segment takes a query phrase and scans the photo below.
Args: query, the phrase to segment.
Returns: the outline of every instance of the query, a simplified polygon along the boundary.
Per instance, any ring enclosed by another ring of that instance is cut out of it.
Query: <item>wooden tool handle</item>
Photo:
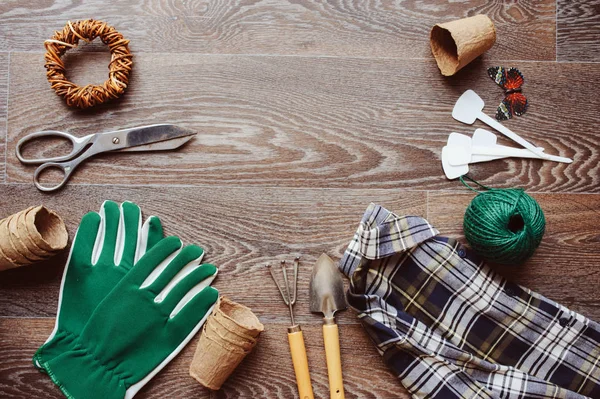
[[[301,330],[288,333],[288,337],[291,355],[295,372],[300,399],[314,399],[312,387],[309,372],[307,356],[302,332]]]
[[[337,324],[323,324],[323,334],[328,372],[330,392],[330,399],[345,399],[342,374],[338,327]]]

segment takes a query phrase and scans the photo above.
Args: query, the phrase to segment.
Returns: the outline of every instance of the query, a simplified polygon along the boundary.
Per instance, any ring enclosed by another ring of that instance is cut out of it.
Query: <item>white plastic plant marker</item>
[[[526,158],[539,158],[538,156],[528,150],[518,149],[511,147],[499,145],[497,143],[497,136],[493,133],[487,130],[478,127],[473,134],[472,141],[472,147],[476,148],[479,147],[494,147],[505,150],[507,151],[503,156],[487,155],[479,154],[472,150],[471,163],[476,163],[505,158],[511,156]],[[518,150],[521,154],[517,153],[517,155],[509,155],[514,150]],[[543,151],[544,151],[544,147],[536,147]]]
[[[457,146],[444,146],[442,150],[442,164],[444,172],[447,178],[451,180],[455,179],[468,173],[469,169],[469,163],[473,163],[471,160],[473,156],[465,147]],[[505,158],[510,156],[493,156],[491,160]],[[484,162],[491,159],[483,159],[476,162]],[[530,155],[535,157],[536,155],[526,150]],[[456,165],[451,165],[451,160],[456,163]],[[484,157],[491,157],[489,156],[481,156]]]
[[[492,147],[497,145],[497,136],[489,131],[482,129],[476,129],[473,135],[472,139],[465,135],[457,133],[452,133],[449,137],[447,143],[448,146],[460,145],[463,146],[471,146]],[[470,160],[466,163],[474,163],[490,161],[507,157],[503,155],[485,155],[474,153],[472,150]],[[452,161],[452,159],[457,157],[455,156],[450,158],[452,165],[457,164]]]
[[[447,178],[451,180],[455,179],[468,173],[469,169],[468,164],[461,165],[455,166],[451,165],[448,161],[449,154],[454,151],[454,149],[446,146],[442,150],[442,155],[441,153],[443,170]]]
[[[453,132],[449,136],[447,143],[448,151],[447,160],[450,165],[455,166],[473,163],[482,162],[510,157],[531,158],[539,158],[538,156],[526,149],[516,148],[489,143],[496,143],[496,136],[491,133],[481,129],[485,133],[476,135],[471,139],[469,136]],[[542,152],[543,148],[539,147]]]
[[[472,140],[469,136],[457,133],[451,133],[448,139],[448,145],[444,146],[442,150],[442,164],[444,172],[447,178],[451,180],[455,179],[468,173],[470,163],[483,162],[515,156],[536,158],[538,157],[527,149],[520,149],[492,144],[497,142],[497,137],[491,132],[480,129],[485,133],[475,134]],[[472,152],[473,148],[477,151],[497,154],[495,155],[488,155],[476,154]],[[473,143],[479,144],[473,147]],[[539,147],[542,152],[543,148]]]
[[[478,119],[484,123],[498,131],[543,159],[559,162],[572,163],[572,159],[547,154],[540,150],[532,144],[515,133],[483,112],[484,102],[473,90],[466,90],[459,98],[456,103],[452,112],[453,118],[465,124],[473,124]]]
[[[473,134],[472,141],[472,145],[481,146],[485,146],[489,147],[497,145],[497,136],[485,129],[477,128]],[[484,162],[502,158],[503,157],[496,156],[476,154],[472,154],[470,163]]]

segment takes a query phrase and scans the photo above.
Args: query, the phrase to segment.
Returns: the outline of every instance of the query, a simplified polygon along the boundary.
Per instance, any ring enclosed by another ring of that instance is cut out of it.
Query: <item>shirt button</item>
[[[563,317],[559,319],[559,323],[562,327],[566,327],[569,323],[569,319],[565,317]]]
[[[466,254],[466,250],[464,248],[460,247],[457,252],[457,253],[461,258],[465,258]]]

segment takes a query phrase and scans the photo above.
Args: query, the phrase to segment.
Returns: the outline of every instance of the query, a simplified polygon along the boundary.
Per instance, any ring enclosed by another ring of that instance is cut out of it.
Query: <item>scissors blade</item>
[[[190,140],[197,133],[171,124],[160,124],[130,129],[126,135],[126,146],[119,151],[155,151],[176,149]]]
[[[153,151],[160,151],[177,149],[192,139],[197,133],[192,133],[192,135],[186,136],[180,138],[176,138],[144,145],[129,147],[119,150],[119,152],[130,152]]]

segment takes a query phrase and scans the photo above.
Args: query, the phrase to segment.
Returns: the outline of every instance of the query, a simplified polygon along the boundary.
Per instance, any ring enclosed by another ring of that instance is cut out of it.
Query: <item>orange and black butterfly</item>
[[[496,115],[497,121],[511,119],[513,114],[520,116],[525,113],[528,107],[528,102],[526,98],[521,92],[521,87],[524,82],[524,78],[521,72],[515,68],[492,67],[487,70],[488,74],[505,92],[505,97],[498,107]]]

